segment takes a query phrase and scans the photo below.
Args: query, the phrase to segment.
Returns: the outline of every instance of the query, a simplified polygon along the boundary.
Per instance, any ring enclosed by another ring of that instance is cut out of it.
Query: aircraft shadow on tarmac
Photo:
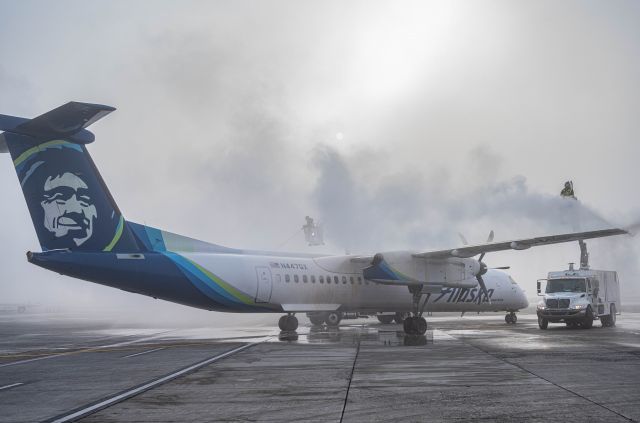
[[[325,343],[337,343],[349,338],[359,341],[376,342],[388,346],[423,346],[433,342],[433,331],[429,331],[424,335],[407,335],[401,330],[382,329],[375,327],[367,327],[360,325],[355,326],[330,327],[324,326],[312,326],[306,333],[295,331],[281,331],[278,336],[279,340],[284,342],[301,341],[318,344]]]

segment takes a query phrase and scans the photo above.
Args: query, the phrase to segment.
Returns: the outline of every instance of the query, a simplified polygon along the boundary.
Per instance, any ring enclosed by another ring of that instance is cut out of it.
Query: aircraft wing
[[[416,253],[412,254],[413,257],[427,259],[444,259],[453,257],[464,258],[469,258],[484,253],[509,250],[523,250],[538,246],[554,244],[610,236],[626,234],[632,234],[636,229],[640,229],[640,224],[636,224],[631,227],[624,229],[615,228],[591,231],[546,236],[524,239],[488,243],[449,249],[440,250]],[[371,263],[375,255],[359,255],[350,257],[350,260],[355,263]]]
[[[629,234],[627,230],[615,228],[609,229],[545,236],[532,238],[466,246],[453,249],[449,249],[419,253],[412,255],[417,258],[445,258],[454,257],[467,258],[484,253],[509,250],[523,250],[538,246],[554,244],[616,235]]]

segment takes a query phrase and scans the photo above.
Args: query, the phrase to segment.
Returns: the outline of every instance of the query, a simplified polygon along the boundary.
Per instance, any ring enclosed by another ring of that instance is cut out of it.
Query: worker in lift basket
[[[561,192],[560,195],[564,198],[569,198],[576,199],[573,188],[573,184],[572,181],[569,181],[565,182],[564,187]]]

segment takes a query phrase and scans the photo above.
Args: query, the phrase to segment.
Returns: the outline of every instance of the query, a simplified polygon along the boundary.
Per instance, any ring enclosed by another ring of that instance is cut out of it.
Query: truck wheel
[[[593,325],[593,314],[592,310],[590,306],[588,306],[585,315],[585,317],[582,323],[582,328],[585,329],[590,329]]]
[[[391,315],[378,315],[377,318],[381,324],[389,324],[393,322],[395,316]]]
[[[548,320],[544,318],[539,316],[538,319],[538,324],[540,329],[545,330],[547,329],[548,325]]]
[[[616,308],[614,304],[612,304],[610,308],[610,325],[611,327],[615,327],[617,318],[616,317]]]

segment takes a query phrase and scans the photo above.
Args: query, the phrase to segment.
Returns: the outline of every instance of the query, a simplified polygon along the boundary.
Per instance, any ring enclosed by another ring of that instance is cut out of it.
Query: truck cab
[[[619,314],[620,306],[619,281],[616,272],[583,268],[575,270],[571,262],[568,270],[563,271],[549,272],[547,279],[539,279],[537,285],[538,295],[543,297],[537,307],[538,322],[540,329],[547,329],[549,323],[564,323],[567,327],[574,328],[579,327],[587,329],[592,327],[594,320],[600,320],[603,327],[613,327],[616,323],[616,315]]]

